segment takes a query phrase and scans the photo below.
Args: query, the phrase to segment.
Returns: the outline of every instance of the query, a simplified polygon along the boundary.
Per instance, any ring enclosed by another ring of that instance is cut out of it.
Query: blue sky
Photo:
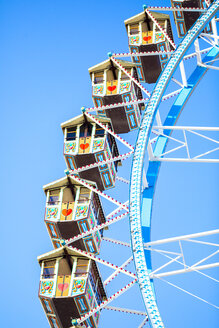
[[[63,138],[60,123],[79,114],[82,106],[92,106],[90,78],[88,72],[88,68],[106,59],[108,51],[117,52],[128,51],[127,37],[123,21],[141,11],[144,1],[101,1],[43,0],[34,1],[30,0],[0,0],[0,68],[1,148],[1,163],[2,239],[1,306],[0,326],[5,327],[36,327],[47,328],[48,324],[37,296],[40,271],[36,256],[53,249],[43,221],[45,202],[42,186],[64,175],[65,163],[62,154]],[[162,167],[157,187],[152,230],[152,238],[156,239],[217,228],[218,208],[218,170],[216,164],[169,164],[165,163]],[[167,327],[207,327],[216,328],[218,324],[218,312],[207,305],[157,281],[157,296],[162,315]],[[201,125],[218,126],[218,117],[217,106],[218,79],[215,72],[209,72],[190,100],[179,122],[180,125]],[[199,281],[194,274],[194,280],[179,278],[178,284],[216,304],[218,300],[214,285],[207,280]],[[140,323],[139,319],[124,319],[123,315],[104,312],[106,316],[101,316],[100,327],[135,327]],[[102,256],[112,260],[111,254],[120,265],[127,254],[122,249],[116,257],[116,248],[103,244]],[[137,289],[122,299],[123,305],[128,307],[143,308]],[[128,222],[120,222],[105,235],[114,232],[114,238],[121,238],[121,231],[128,228]],[[152,5],[169,5],[169,0],[147,2]],[[114,192],[120,200],[123,196],[119,185]],[[128,167],[124,166],[124,173],[119,174],[128,177]],[[195,249],[194,253],[201,256],[203,250]],[[127,138],[134,143],[134,134]],[[218,272],[213,271],[214,276],[218,279]],[[106,211],[111,209],[106,203]],[[113,291],[113,286],[109,291],[109,296]]]

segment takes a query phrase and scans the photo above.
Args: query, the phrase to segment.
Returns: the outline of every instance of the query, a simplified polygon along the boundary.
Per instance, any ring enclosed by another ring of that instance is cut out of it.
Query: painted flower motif
[[[161,32],[157,32],[155,35],[155,42],[157,43],[158,42],[165,41],[165,37],[163,33]]]
[[[73,283],[72,292],[73,296],[75,294],[83,293],[85,289],[85,280],[83,279],[77,279],[79,280],[74,280]]]
[[[56,219],[57,217],[58,212],[58,208],[47,208],[47,213],[46,218],[49,219]]]
[[[65,143],[65,148],[64,152],[67,153],[74,153],[76,149],[76,143],[70,142],[72,143]]]
[[[80,217],[86,217],[88,213],[88,206],[77,206],[76,212],[76,216],[77,218]]]
[[[53,287],[54,283],[53,281],[45,281],[41,282],[41,294],[51,294],[52,292]]]
[[[138,44],[139,44],[139,40],[140,40],[139,36],[133,36],[129,38],[129,42],[131,45]]]
[[[120,84],[120,93],[127,92],[130,90],[130,82],[124,82]]]
[[[93,94],[98,95],[102,95],[104,90],[104,86],[102,85],[95,85],[93,88]]]
[[[104,143],[104,139],[100,139],[98,140],[94,140],[93,145],[93,151],[98,151],[103,149]]]

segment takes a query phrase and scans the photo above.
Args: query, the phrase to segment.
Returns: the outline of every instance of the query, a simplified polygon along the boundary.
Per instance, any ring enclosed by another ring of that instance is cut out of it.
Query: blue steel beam
[[[203,29],[216,13],[219,8],[219,0],[215,0],[205,13],[197,20],[173,54],[163,71],[156,85],[146,108],[139,131],[134,153],[132,166],[130,192],[130,218],[131,240],[132,248],[138,281],[148,315],[151,327],[156,328],[160,328],[164,327],[156,302],[153,290],[153,284],[149,277],[151,267],[150,258],[147,252],[145,254],[143,242],[150,240],[150,230],[152,203],[157,178],[159,171],[160,163],[151,162],[147,174],[149,186],[143,193],[143,198],[141,192],[141,186],[144,158],[152,126],[162,97],[168,85],[170,79],[186,52]],[[166,119],[165,124],[171,125],[175,124],[186,102],[191,95],[195,87],[208,69],[198,66],[188,81],[188,87],[183,89],[171,109]],[[159,137],[155,149],[155,153],[160,154],[161,150],[166,148],[167,141],[165,137]],[[218,57],[218,46],[204,58],[206,62],[210,58]],[[164,132],[171,134],[170,130]],[[144,213],[141,220],[141,212]]]
[[[142,228],[143,242],[146,243],[150,241],[151,218],[152,214],[153,199],[157,180],[159,172],[160,166],[162,162],[157,162],[150,161],[146,175],[148,183],[148,188],[145,188],[143,192],[142,203],[142,209],[141,213],[142,219]],[[177,97],[177,98],[170,110],[164,122],[164,126],[174,126],[176,123],[185,105],[192,94],[194,90],[207,71],[208,69],[204,67],[197,66],[194,71],[191,75],[188,80],[188,86],[183,88]],[[170,136],[173,130],[167,130],[167,129],[163,131],[166,136],[158,136],[154,149],[154,155],[160,157],[165,151],[167,144],[169,140],[168,136]],[[208,53],[203,60],[203,63],[208,62],[207,61],[216,59],[219,55],[219,47],[214,47]],[[151,251],[145,251],[145,255],[148,269],[151,270],[151,260],[149,255]]]

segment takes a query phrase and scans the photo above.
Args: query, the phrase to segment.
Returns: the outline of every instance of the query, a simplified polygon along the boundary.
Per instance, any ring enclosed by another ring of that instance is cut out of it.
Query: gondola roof
[[[65,246],[59,248],[48,252],[41,255],[36,258],[41,266],[42,261],[47,260],[52,260],[61,257],[66,256],[67,253],[70,256],[82,257],[86,257],[85,255],[81,255],[81,253],[69,247]]]
[[[89,68],[88,70],[90,74],[94,72],[101,71],[108,68],[113,65],[115,67],[117,66],[119,68],[111,59],[108,59],[96,65]],[[132,68],[137,66],[133,63],[129,61],[119,60],[117,58],[117,60],[123,67],[128,68]]]
[[[43,190],[46,192],[50,189],[57,188],[65,186],[69,186],[69,183],[71,183],[75,185],[81,186],[82,185],[71,176],[61,178],[43,186]],[[96,183],[92,181],[87,180],[85,181],[91,185],[96,186]],[[70,182],[69,180],[70,178]]]
[[[147,13],[144,11],[140,13],[124,21],[124,22],[126,26],[127,29],[127,25],[134,23],[137,23],[141,21],[144,21],[146,17],[145,14]],[[164,14],[156,12],[152,12],[151,10],[151,13],[156,20],[161,19],[165,20],[166,19],[170,19],[170,16],[168,14]],[[150,20],[150,17],[149,18]]]
[[[64,128],[69,127],[76,125],[81,124],[85,122],[85,118],[84,114],[80,114],[80,115],[73,118],[69,120],[62,123],[61,122],[61,127],[64,133]],[[92,115],[102,123],[109,123],[112,121],[108,118],[103,118],[96,115]],[[86,116],[86,120],[89,122],[94,122],[91,117]]]

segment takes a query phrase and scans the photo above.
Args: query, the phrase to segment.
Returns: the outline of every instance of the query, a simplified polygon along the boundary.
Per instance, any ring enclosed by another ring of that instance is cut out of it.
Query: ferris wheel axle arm
[[[160,51],[144,52],[126,53],[116,53],[112,55],[114,58],[121,57],[125,57],[148,56],[155,56],[159,55],[166,54],[172,55],[174,53],[173,49],[172,51]],[[184,61],[185,59],[187,60],[192,58],[197,55],[195,54],[197,53],[192,53],[184,56]],[[207,52],[212,48],[210,47],[206,49],[203,49],[200,51],[202,54]],[[108,108],[109,105],[105,106]],[[89,107],[88,110],[90,110]]]
[[[120,272],[119,268],[120,269],[124,269],[133,259],[133,256],[132,256],[127,260],[120,266],[119,267],[116,271],[109,276],[104,282],[104,286],[108,285]]]
[[[153,126],[153,129],[162,129],[160,128],[167,130],[183,130],[192,132],[191,131],[191,130],[196,131],[219,131],[219,127],[211,127],[195,126],[171,126],[164,125],[160,126]]]
[[[146,92],[146,94],[149,98],[151,94],[150,93],[147,89],[143,87],[141,83],[137,82],[139,81],[133,77],[119,62],[112,56],[111,59],[116,65],[120,67],[120,69],[135,83],[145,94]]]
[[[215,46],[217,44],[207,36],[207,37],[202,35],[201,33],[200,37],[201,39],[212,46]]]
[[[91,253],[84,251],[81,250],[75,247],[71,246],[69,246],[70,248],[95,261],[96,262],[100,263],[117,271],[118,270],[119,272],[124,274],[130,277],[135,278],[136,278],[136,275],[129,271],[119,267],[119,266],[116,265],[111,263],[108,261],[102,259],[96,256]]]
[[[135,104],[144,103],[148,101],[148,98],[144,98],[137,100],[133,100],[126,102],[116,103],[109,105],[108,105],[97,107],[86,108],[85,111],[85,112],[89,113],[90,112],[104,110],[114,108],[118,108],[118,110],[120,110],[119,107],[131,105]]]
[[[208,278],[209,279],[214,281],[218,283],[219,281],[219,280],[216,279],[210,276],[203,273],[202,270],[209,269],[211,269],[219,266],[219,264],[218,262],[214,263],[211,263],[206,265],[198,266],[198,263],[201,263],[200,264],[212,257],[218,253],[218,251],[216,251],[203,259],[200,261],[191,266],[187,265],[184,260],[183,262],[179,261],[179,257],[177,258],[178,257],[173,258],[167,255],[163,254],[161,255],[163,255],[169,259],[172,259],[164,265],[156,269],[158,270],[155,271],[160,271],[163,268],[174,262],[176,262],[184,266],[184,268],[180,270],[172,270],[168,272],[165,272],[153,274],[156,272],[151,272],[150,275],[153,278],[158,278],[162,276],[167,276],[184,273],[193,272],[193,271],[198,273]],[[159,250],[158,253],[160,253]]]
[[[128,214],[128,212],[127,212],[118,216],[107,221],[106,222],[96,226],[93,228],[92,228],[87,231],[75,236],[75,237],[65,240],[64,243],[66,245],[72,244],[72,243],[98,231],[103,229],[111,225],[112,224],[117,222],[125,218]]]
[[[124,210],[129,211],[129,210],[128,206],[125,205],[120,202],[112,197],[104,193],[95,187],[94,187],[85,181],[85,180],[78,177],[73,174],[74,179],[78,182],[92,191],[96,193],[113,203],[118,206],[123,208]]]
[[[136,310],[129,309],[117,307],[109,306],[105,306],[104,309],[109,310],[111,310],[121,312],[133,314],[144,316],[148,316],[147,315],[145,312]]]
[[[167,39],[174,49],[176,49],[176,46],[174,42],[173,41],[166,32],[161,26],[149,10],[146,7],[145,11],[148,15],[158,28],[165,36],[166,40]]]
[[[209,34],[202,32],[201,35],[206,37],[211,38],[218,39],[219,41],[219,36],[213,34]]]
[[[117,161],[125,160],[125,159],[129,157],[133,154],[133,150],[130,151],[130,152],[114,157],[106,160],[100,161],[96,163],[91,164],[83,166],[82,167],[71,170],[68,171],[70,172],[68,173],[73,174],[81,172],[97,167],[110,163]]]
[[[208,236],[212,235],[219,234],[219,229],[214,229],[216,230],[212,230],[198,233],[184,235],[176,237],[168,238],[155,241],[153,241],[146,243],[145,244],[146,247],[163,244],[169,243],[176,242],[180,240],[192,239],[200,237]]]
[[[200,64],[200,66],[210,69],[219,70],[219,67],[213,66],[212,65]]]
[[[183,8],[168,7],[156,6],[149,6],[147,7],[149,10],[158,11],[171,11],[175,12],[173,11],[191,12],[206,12],[206,9],[200,8],[195,8],[191,7],[185,8],[181,7]]]
[[[148,320],[148,316],[145,318],[144,319],[141,324],[140,324],[138,328],[143,328],[147,322]]]
[[[193,267],[197,268],[199,264],[200,264],[214,256],[219,253],[219,250],[218,250],[214,252],[208,256],[197,262],[190,267],[193,268],[195,268]]]
[[[98,306],[94,308],[90,311],[84,315],[79,319],[77,319],[77,324],[79,324],[83,322],[88,318],[93,315],[97,312],[99,311],[111,302],[117,298],[132,287],[134,286],[134,285],[137,281],[137,279],[134,280],[118,291],[110,297],[105,301],[104,301]],[[76,328],[73,326],[69,328]]]
[[[107,220],[111,219],[112,218],[117,214],[123,210],[123,206],[122,205],[128,205],[129,203],[129,201],[127,201],[125,202],[120,206],[111,212],[106,216]],[[128,215],[128,212],[127,213]]]
[[[179,290],[180,290],[189,295],[205,303],[206,303],[211,306],[217,309],[219,309],[219,307],[213,304],[198,296],[190,292],[189,292],[186,290],[172,283],[171,283],[168,281],[160,277],[156,277],[168,284],[174,287]]]
[[[175,258],[174,258],[168,262],[163,265],[152,272],[151,272],[150,276],[153,277],[157,276],[154,274],[156,273],[164,268],[177,260],[183,256],[181,254],[179,255]]]
[[[186,132],[188,133],[194,134],[201,138],[209,141],[219,145],[219,141],[214,138],[214,139],[196,131],[212,131],[219,132],[219,127],[207,127],[173,126],[168,126],[164,125],[162,126],[154,126],[151,132],[159,136],[169,139],[167,140],[172,140],[180,144],[182,146],[175,147],[172,149],[165,152],[159,151],[160,152],[153,151],[151,146],[149,157],[151,161],[161,161],[192,162],[202,162],[217,163],[218,159],[206,158],[204,159],[203,157],[212,153],[218,150],[218,147],[216,147],[198,155],[191,157],[189,148],[191,147],[192,142],[188,143]],[[184,147],[186,147],[187,155],[187,159],[186,157],[174,158],[169,158],[164,157],[164,156]],[[172,137],[170,133],[175,130],[182,131],[183,133],[183,141]],[[163,133],[159,132],[161,128],[165,129]]]
[[[126,146],[132,150],[134,150],[134,147],[132,146],[126,141],[118,135],[108,128],[92,115],[86,112],[85,111],[85,115],[92,119],[92,120],[100,126],[110,134],[113,136],[122,143]]]
[[[219,159],[215,159],[211,158],[210,159],[198,158],[159,158],[154,157],[150,160],[156,162],[173,162],[190,163],[219,163]],[[208,152],[202,154],[199,156],[203,156],[209,154],[210,152]],[[175,147],[174,151],[180,148],[182,148],[182,146],[180,146],[176,148]],[[219,147],[214,149],[211,152],[212,152],[218,150],[219,150]]]

